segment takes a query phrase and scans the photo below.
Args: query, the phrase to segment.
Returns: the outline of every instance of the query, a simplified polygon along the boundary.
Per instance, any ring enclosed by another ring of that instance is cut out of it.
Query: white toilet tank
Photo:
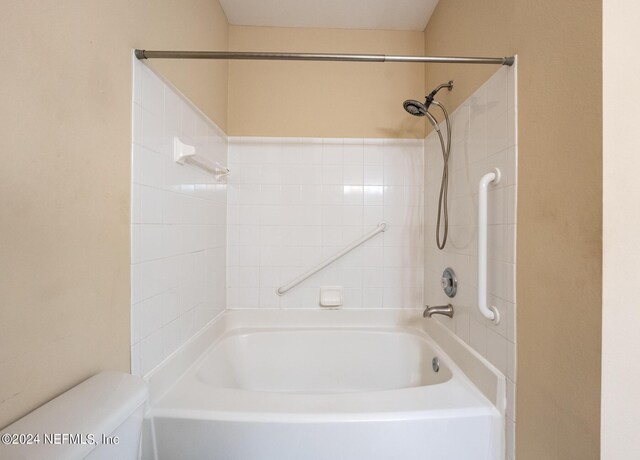
[[[103,372],[85,381],[42,406],[5,428],[1,432],[0,459],[32,460],[45,459],[68,460],[82,459],[101,460],[136,460],[138,456],[143,417],[148,393],[146,383],[140,378],[128,374],[112,372]]]

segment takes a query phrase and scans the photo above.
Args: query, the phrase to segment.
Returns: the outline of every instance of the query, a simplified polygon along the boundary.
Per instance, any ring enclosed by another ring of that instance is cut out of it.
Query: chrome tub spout
[[[434,314],[438,314],[446,316],[453,319],[454,311],[453,307],[450,303],[446,305],[436,306],[431,306],[427,305],[423,313],[423,317],[428,318],[432,317]]]

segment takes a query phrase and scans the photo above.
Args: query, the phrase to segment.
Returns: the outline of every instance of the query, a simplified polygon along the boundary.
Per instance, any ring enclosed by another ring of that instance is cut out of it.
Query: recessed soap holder
[[[457,291],[457,279],[455,273],[452,268],[448,267],[444,271],[442,275],[441,282],[441,286],[448,297],[452,298],[456,295]]]
[[[321,286],[320,291],[320,306],[324,307],[335,308],[339,307],[343,305],[343,291],[342,286]]]

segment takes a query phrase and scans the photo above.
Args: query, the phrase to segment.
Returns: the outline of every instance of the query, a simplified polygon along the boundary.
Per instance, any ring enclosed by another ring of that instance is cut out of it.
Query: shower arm
[[[327,53],[297,53],[275,52],[247,52],[225,51],[176,51],[162,50],[158,51],[135,49],[134,55],[140,60],[149,59],[199,59],[262,60],[323,61],[379,62],[428,63],[475,64],[493,64],[511,66],[515,63],[515,56],[499,57],[465,57],[431,56],[390,55],[378,54],[349,54]]]
[[[446,88],[450,91],[453,89],[453,82],[451,79],[448,83],[444,83],[437,86],[432,92],[433,95],[437,94],[441,89]]]
[[[449,82],[438,85],[426,98],[427,108],[431,103],[435,103],[434,98],[439,91],[444,88],[447,88],[450,92],[453,88],[453,80],[450,80]]]

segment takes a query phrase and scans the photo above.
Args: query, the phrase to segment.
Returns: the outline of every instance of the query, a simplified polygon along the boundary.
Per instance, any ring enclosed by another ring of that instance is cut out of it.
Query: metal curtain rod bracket
[[[245,60],[279,60],[302,61],[340,61],[363,62],[393,62],[426,63],[475,64],[495,64],[511,66],[515,60],[514,56],[502,57],[457,57],[435,56],[414,56],[371,54],[345,54],[323,53],[295,53],[273,52],[245,52],[223,51],[154,51],[135,49],[135,55],[139,60],[148,59],[222,59]]]

